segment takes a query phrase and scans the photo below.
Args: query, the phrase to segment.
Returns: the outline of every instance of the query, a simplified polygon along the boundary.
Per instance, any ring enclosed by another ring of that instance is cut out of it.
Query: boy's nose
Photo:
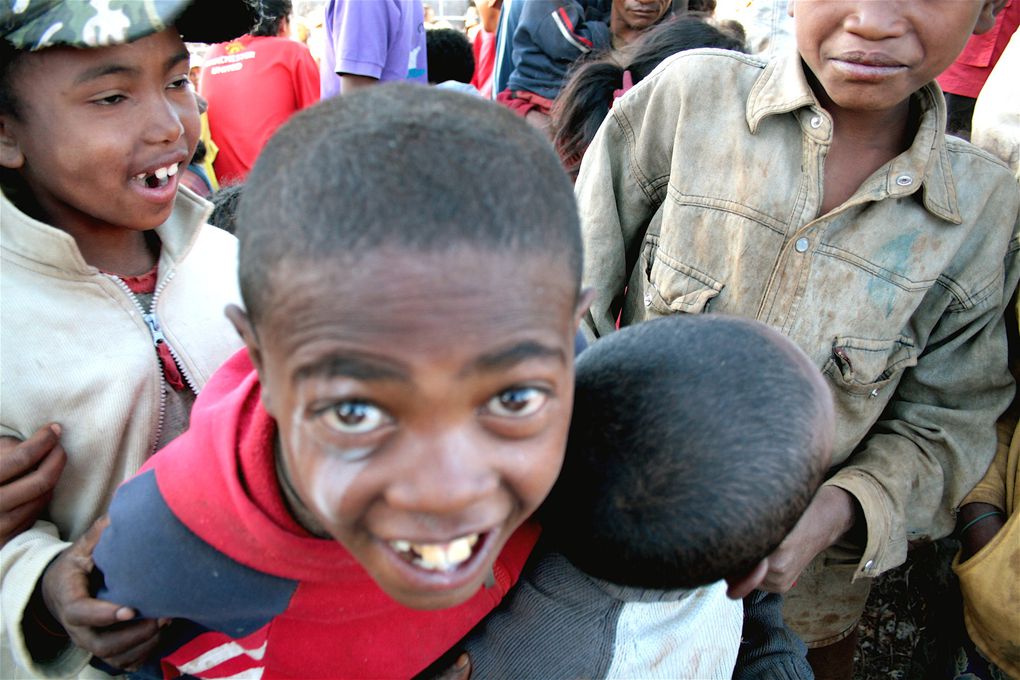
[[[844,25],[847,30],[869,40],[879,40],[896,37],[903,34],[910,25],[903,13],[903,2],[899,0],[859,0],[853,3],[853,9],[847,14]]]
[[[154,143],[174,142],[184,134],[185,128],[178,110],[174,104],[162,98],[156,98],[148,108],[146,131],[147,141]]]
[[[466,432],[458,432],[421,447],[407,459],[408,463],[387,490],[386,498],[391,507],[404,511],[436,515],[450,515],[463,512],[496,492],[500,483],[498,473],[489,463],[490,458]]]

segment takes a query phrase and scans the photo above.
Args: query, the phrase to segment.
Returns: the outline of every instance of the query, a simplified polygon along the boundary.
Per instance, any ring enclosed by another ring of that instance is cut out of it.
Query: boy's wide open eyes
[[[391,422],[391,418],[380,408],[368,402],[353,400],[339,403],[334,405],[322,412],[322,416],[327,426],[337,432],[345,434],[363,434],[371,432]]]
[[[503,391],[495,396],[486,403],[485,410],[490,414],[498,417],[513,418],[524,418],[538,412],[548,400],[549,396],[548,391],[534,387],[515,387]]]
[[[362,400],[349,400],[337,403],[319,411],[319,416],[328,428],[338,433],[348,435],[359,435],[371,433],[394,422],[392,417],[386,411],[370,402]],[[526,386],[506,389],[489,399],[481,409],[484,414],[501,418],[522,419],[537,413],[547,403],[549,396],[548,390],[537,387]]]

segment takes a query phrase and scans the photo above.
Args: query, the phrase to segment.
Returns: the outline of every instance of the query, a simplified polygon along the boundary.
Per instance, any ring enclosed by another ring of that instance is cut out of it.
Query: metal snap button
[[[818,129],[822,124],[822,118],[816,115],[810,119],[810,126],[814,129]]]
[[[876,398],[879,394],[879,390],[880,389],[876,388],[870,392],[869,397],[872,398]]]
[[[796,241],[795,246],[796,251],[800,253],[805,253],[808,249],[810,244],[809,239],[805,237],[801,237]]]
[[[913,179],[908,175],[902,175],[896,178],[896,183],[900,186],[909,186],[913,183]]]
[[[650,294],[645,294],[643,300],[646,307],[650,306],[651,304],[652,299]]]

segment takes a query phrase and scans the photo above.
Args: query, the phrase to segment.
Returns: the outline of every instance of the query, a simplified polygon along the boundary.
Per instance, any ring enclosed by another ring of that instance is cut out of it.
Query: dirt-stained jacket
[[[584,325],[594,338],[612,331],[621,308],[623,325],[673,313],[718,312],[756,318],[784,332],[802,347],[830,381],[836,405],[837,437],[831,483],[857,498],[866,518],[867,540],[854,577],[874,576],[905,561],[908,540],[951,533],[956,506],[985,470],[995,451],[995,420],[1013,396],[1002,313],[1018,277],[1020,189],[1005,164],[968,143],[943,136],[946,107],[934,82],[914,94],[921,121],[911,147],[872,174],[847,202],[820,217],[825,159],[834,125],[808,85],[799,57],[793,52],[769,62],[743,54],[698,49],[673,57],[616,103],[587,152],[577,184],[585,246],[584,283],[598,294]]]

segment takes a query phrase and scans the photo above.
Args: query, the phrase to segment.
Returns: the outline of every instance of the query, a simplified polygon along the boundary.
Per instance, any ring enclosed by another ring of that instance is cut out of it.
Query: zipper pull
[[[162,331],[158,320],[154,313],[143,314],[143,318],[148,326],[153,339],[153,343],[162,366],[164,377],[169,385],[176,391],[182,391],[185,386],[182,374],[171,352],[170,347]]]
[[[166,339],[162,332],[159,322],[154,313],[143,314],[143,318],[148,326],[153,339],[153,344],[158,347],[160,343],[165,343]]]

